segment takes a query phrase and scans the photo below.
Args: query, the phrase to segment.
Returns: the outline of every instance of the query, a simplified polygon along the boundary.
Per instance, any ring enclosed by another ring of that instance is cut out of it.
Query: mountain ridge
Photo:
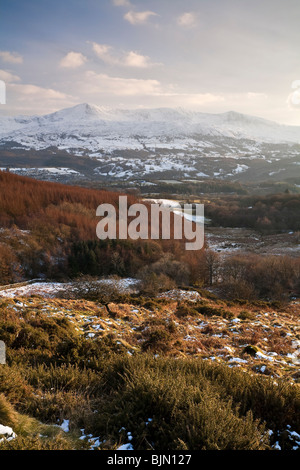
[[[83,103],[78,105],[60,110],[43,116],[24,116],[0,118],[0,167],[15,169],[20,174],[30,174],[39,178],[62,178],[66,182],[71,176],[100,181],[117,181],[145,179],[152,181],[163,179],[170,180],[186,178],[211,178],[247,181],[279,180],[297,177],[300,163],[300,127],[283,125],[254,116],[241,114],[234,111],[217,114],[202,113],[181,108],[158,108],[116,109]]]
[[[144,108],[130,109],[114,108],[92,105],[88,103],[82,103],[52,113],[39,116],[27,116],[3,117],[0,121],[0,140],[6,139],[11,140],[27,132],[31,135],[38,134],[42,131],[45,135],[62,132],[83,132],[99,136],[109,130],[108,126],[113,125],[112,133],[129,136],[148,133],[159,136],[159,130],[162,135],[173,137],[180,135],[192,136],[196,134],[201,135],[224,135],[225,137],[242,138],[264,142],[287,142],[300,143],[300,126],[291,126],[251,115],[230,111],[223,113],[206,113],[178,108]],[[55,129],[55,124],[60,124],[62,128]]]

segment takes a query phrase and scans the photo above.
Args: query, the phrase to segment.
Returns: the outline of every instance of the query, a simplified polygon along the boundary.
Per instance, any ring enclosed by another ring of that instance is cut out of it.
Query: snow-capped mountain
[[[95,177],[107,177],[128,179],[134,177],[225,177],[240,178],[240,173],[248,173],[254,161],[263,160],[272,164],[272,171],[268,171],[268,176],[282,172],[282,167],[277,162],[284,158],[287,165],[290,157],[297,161],[299,155],[300,127],[283,125],[260,118],[237,113],[232,111],[220,114],[210,114],[170,108],[125,110],[102,107],[86,104],[82,104],[42,116],[0,117],[0,165],[16,166],[17,161],[3,159],[3,152],[21,150],[31,159],[32,152],[51,152],[51,155],[64,152],[75,157],[85,157],[93,160],[92,172]],[[67,165],[78,174],[78,167],[73,165],[71,158]],[[66,167],[65,163],[55,165],[48,161],[46,166],[57,167]]]
[[[232,111],[221,114],[209,114],[178,109],[163,108],[159,109],[138,109],[132,110],[114,109],[86,104],[81,104],[54,113],[42,116],[7,118],[3,117],[0,121],[0,141],[13,141],[18,142],[27,147],[39,149],[55,145],[59,148],[84,148],[90,151],[122,149],[130,148],[142,149],[144,145],[154,144],[163,147],[166,142],[177,149],[181,142],[181,148],[185,148],[188,140],[193,144],[201,137],[206,136],[225,137],[239,139],[246,139],[269,143],[288,142],[300,143],[300,127],[282,125],[259,118],[241,114]]]

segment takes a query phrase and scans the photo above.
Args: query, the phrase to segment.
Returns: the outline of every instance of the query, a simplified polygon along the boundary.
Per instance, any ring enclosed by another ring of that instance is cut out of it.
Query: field
[[[300,246],[299,242],[300,238],[299,232],[291,232],[267,234],[263,234],[254,230],[244,228],[220,227],[215,227],[207,226],[205,232],[208,245],[211,249],[224,256],[228,255],[246,253],[254,253],[262,255],[285,255],[295,257],[299,257],[300,251]]]

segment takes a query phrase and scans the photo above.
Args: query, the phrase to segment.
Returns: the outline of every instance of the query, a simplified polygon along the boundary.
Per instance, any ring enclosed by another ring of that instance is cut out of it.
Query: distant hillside
[[[29,278],[44,277],[63,279],[83,274],[90,274],[98,276],[110,274],[127,275],[133,276],[142,268],[161,259],[165,256],[182,264],[186,270],[188,278],[195,273],[201,257],[201,252],[193,253],[186,251],[183,246],[184,240],[111,240],[99,241],[96,235],[96,226],[100,219],[96,215],[96,208],[103,203],[112,203],[117,209],[120,193],[101,190],[97,190],[39,181],[5,172],[0,172],[0,283],[4,284]],[[128,206],[137,201],[136,197],[128,194]]]
[[[143,141],[157,143],[168,138],[172,141],[199,136],[219,136],[240,139],[248,139],[257,141],[274,143],[285,142],[300,143],[300,127],[284,125],[272,121],[231,111],[219,114],[211,114],[191,111],[180,108],[176,109],[169,108],[147,109],[115,109],[83,103],[70,108],[63,109],[54,113],[42,116],[30,116],[2,117],[1,122],[1,139],[16,141],[35,148],[45,148],[52,145],[55,140],[61,148],[86,148],[90,150],[95,150],[104,145],[106,149],[122,148],[143,149]],[[109,143],[110,137],[116,140]]]
[[[83,179],[102,181],[129,181],[191,178],[196,179],[214,178],[223,180],[247,182],[248,181],[283,180],[294,177],[300,162],[300,127],[283,125],[257,117],[245,115],[231,111],[219,114],[210,114],[179,109],[164,108],[154,109],[112,109],[84,103],[43,116],[19,116],[13,117],[1,116],[0,121],[0,168],[10,167],[19,174],[55,181],[79,181]]]

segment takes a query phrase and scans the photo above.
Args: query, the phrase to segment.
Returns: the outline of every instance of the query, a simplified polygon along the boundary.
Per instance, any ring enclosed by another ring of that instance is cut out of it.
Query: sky
[[[184,108],[201,112],[220,113],[231,110],[264,118],[285,124],[300,125],[300,0],[50,0],[0,0],[0,79],[6,88],[6,104],[0,103],[0,115],[45,114],[82,103],[118,108],[146,108],[161,107]]]

